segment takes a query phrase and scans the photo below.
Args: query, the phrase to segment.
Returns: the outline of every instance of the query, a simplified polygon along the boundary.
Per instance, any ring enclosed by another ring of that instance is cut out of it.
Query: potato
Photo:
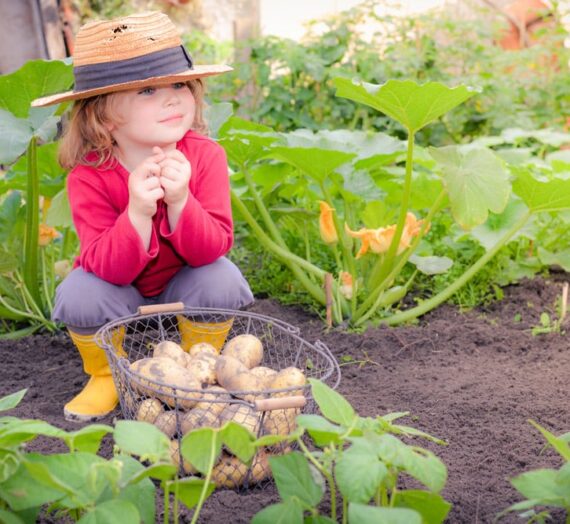
[[[275,377],[277,375],[277,371],[267,367],[262,366],[258,366],[251,369],[250,373],[259,378],[262,383],[264,389],[269,389],[272,381]]]
[[[306,383],[306,378],[302,371],[295,367],[289,367],[282,370],[280,370],[270,383],[270,389],[282,389],[297,386],[304,386]],[[278,397],[303,395],[303,389],[275,393],[271,396]]]
[[[213,468],[211,480],[215,483],[217,487],[236,488],[240,487],[243,484],[249,469],[247,465],[242,462],[236,457],[223,453],[220,462]]]
[[[277,435],[288,435],[297,427],[296,418],[301,412],[300,408],[290,408],[286,409],[282,409],[267,411],[263,422],[263,426],[265,433]]]
[[[217,487],[238,488],[245,484],[252,485],[261,481],[267,478],[271,475],[268,459],[268,453],[260,449],[253,460],[251,469],[236,457],[223,453],[220,462],[213,468],[212,475],[212,480]]]
[[[232,394],[245,400],[253,401],[263,395],[262,394],[248,393],[241,393],[245,391],[263,391],[263,385],[259,378],[249,372],[249,369],[243,365],[240,361],[232,357],[224,356],[220,356],[216,362],[215,371],[218,383]]]
[[[177,429],[176,412],[174,411],[165,411],[160,413],[154,422],[154,425],[170,438],[172,438],[176,433]]]
[[[248,484],[255,484],[260,482],[272,476],[270,467],[269,460],[270,453],[269,453],[262,449],[259,449],[256,455],[253,460],[251,470],[250,476],[248,480]]]
[[[219,415],[220,426],[231,420],[241,425],[252,432],[257,435],[261,415],[246,404],[233,403],[226,407]]]
[[[177,388],[186,388],[201,391],[201,385],[195,377],[185,368],[178,365],[173,359],[162,357],[140,359],[130,364],[130,370],[144,378],[134,377],[132,381],[132,386],[143,395],[155,397],[174,408],[177,400],[180,407],[184,409],[189,409],[193,407],[200,396],[200,392],[189,392],[183,391]],[[163,386],[149,381],[159,381],[169,386]]]
[[[193,409],[204,409],[209,411],[217,416],[222,412],[225,407],[229,405],[226,401],[231,400],[231,396],[223,387],[217,386],[212,386],[203,390],[203,395]]]
[[[218,416],[214,413],[206,409],[202,409],[194,408],[183,415],[181,421],[181,430],[183,434],[185,434],[195,429],[203,427],[209,427],[216,428],[220,426],[220,422]]]
[[[216,383],[215,363],[218,357],[207,353],[199,353],[197,356],[190,358],[189,362],[186,367],[198,380],[202,384],[207,384],[211,385]]]
[[[222,355],[235,358],[244,364],[249,369],[259,366],[263,358],[263,346],[261,341],[253,335],[249,334],[244,334],[235,337],[226,343],[222,351]]]
[[[153,358],[160,357],[165,357],[170,358],[182,367],[186,367],[188,362],[187,355],[179,345],[171,341],[166,340],[162,341],[155,346],[153,352]]]
[[[170,453],[172,460],[176,466],[180,469],[181,455],[179,449],[179,443],[178,439],[174,439],[170,441]],[[186,460],[187,459],[182,458],[183,462],[183,466],[182,468],[184,472],[190,475],[193,475],[199,472]]]
[[[203,343],[198,343],[191,346],[188,353],[190,357],[194,358],[201,353],[205,353],[210,354],[214,356],[218,356],[219,352],[214,346],[205,342],[201,342]]]
[[[136,416],[136,420],[145,422],[154,423],[157,418],[160,414],[164,412],[163,405],[158,399],[154,398],[149,398],[142,401],[139,406],[137,412]]]

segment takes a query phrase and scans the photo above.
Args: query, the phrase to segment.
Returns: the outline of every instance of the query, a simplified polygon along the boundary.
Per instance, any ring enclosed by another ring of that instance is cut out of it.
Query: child
[[[203,77],[230,71],[230,67],[217,65],[196,66],[182,45],[177,30],[166,15],[154,12],[134,15],[111,21],[92,22],[82,27],[76,37],[74,59],[75,90],[35,100],[33,106],[44,106],[75,99],[69,126],[60,143],[60,161],[64,167],[72,169],[68,177],[68,193],[74,222],[80,242],[80,253],[73,270],[57,288],[53,319],[65,324],[82,358],[85,372],[91,377],[83,391],[64,407],[67,420],[93,421],[110,413],[117,406],[117,395],[104,351],[94,343],[94,333],[106,322],[136,312],[139,305],[182,301],[187,306],[237,309],[252,302],[253,296],[239,269],[224,256],[232,247],[233,233],[227,164],[224,149],[202,134],[206,128],[203,118]],[[179,316],[179,328],[183,339],[191,337],[194,329],[205,328]]]

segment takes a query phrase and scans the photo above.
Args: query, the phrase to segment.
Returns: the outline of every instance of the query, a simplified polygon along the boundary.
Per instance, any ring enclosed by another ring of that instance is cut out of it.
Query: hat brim
[[[81,91],[71,91],[47,96],[36,99],[31,103],[32,107],[43,107],[71,100],[77,100],[114,92],[136,89],[147,86],[156,85],[161,85],[179,82],[221,74],[232,71],[232,67],[225,65],[196,65],[193,69],[180,73],[165,76],[145,78],[146,79],[127,82]]]

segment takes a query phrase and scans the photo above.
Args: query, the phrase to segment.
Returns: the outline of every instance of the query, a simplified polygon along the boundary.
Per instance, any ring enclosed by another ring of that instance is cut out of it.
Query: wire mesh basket
[[[259,436],[271,434],[288,434],[296,428],[296,415],[316,413],[318,409],[306,379],[315,377],[335,389],[340,381],[340,367],[326,345],[319,341],[312,344],[300,337],[300,329],[277,319],[251,312],[204,308],[185,308],[182,303],[140,307],[138,314],[118,319],[103,326],[96,335],[97,344],[105,350],[118,393],[123,417],[128,420],[140,420],[153,423],[170,438],[172,457],[182,475],[198,474],[180,453],[180,443],[183,436],[191,430],[202,427],[221,427],[226,421],[233,420]],[[268,458],[273,454],[282,454],[291,448],[281,444],[259,450],[249,467],[225,449],[213,472],[213,481],[220,487],[239,489],[265,485],[270,478]],[[217,380],[222,378],[221,363],[228,361],[229,346],[247,339],[261,341],[261,360],[240,371],[242,377],[255,375],[254,387],[233,389],[221,387]],[[174,342],[183,348],[183,353],[176,365],[170,360],[154,356],[158,346],[169,345],[165,341]],[[195,372],[197,359],[209,373]]]

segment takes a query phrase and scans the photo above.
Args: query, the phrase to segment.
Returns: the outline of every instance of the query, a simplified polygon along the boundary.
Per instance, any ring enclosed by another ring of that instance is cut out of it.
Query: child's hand
[[[191,166],[189,162],[182,152],[175,150],[164,153],[160,148],[156,147],[152,151],[158,154],[163,153],[164,159],[158,162],[161,169],[160,176],[160,181],[161,185],[164,190],[164,202],[170,207],[178,207],[182,208],[186,203],[189,191],[189,183],[191,176]]]
[[[130,174],[128,182],[129,196],[129,214],[131,218],[146,218],[154,216],[157,210],[157,201],[164,197],[165,193],[161,185],[160,177],[161,169],[159,163],[166,157],[162,151],[150,157],[149,157],[134,170]]]

